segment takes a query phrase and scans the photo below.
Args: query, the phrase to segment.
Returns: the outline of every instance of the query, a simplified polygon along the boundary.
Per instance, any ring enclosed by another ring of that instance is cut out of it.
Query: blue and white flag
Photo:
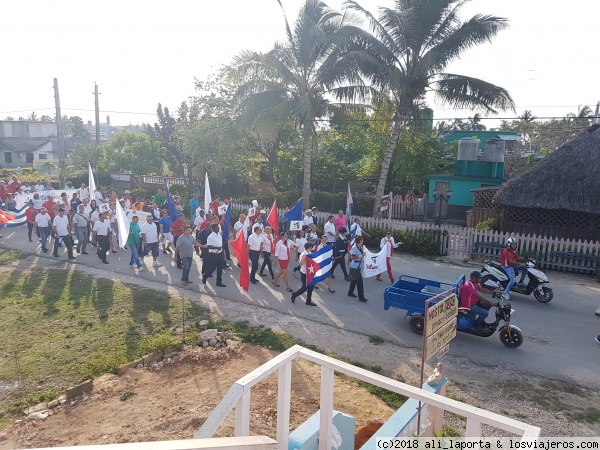
[[[291,222],[294,221],[302,221],[303,219],[302,198],[300,198],[296,204],[285,213],[283,215],[285,218]]]
[[[178,216],[178,213],[175,206],[172,196],[171,196],[166,178],[164,178],[165,187],[166,195],[166,200],[167,206],[171,220],[173,221],[177,220]]]
[[[350,232],[350,236],[349,243],[352,247],[355,243],[356,234],[358,229],[358,225],[354,226],[353,224],[351,227],[351,223],[349,220],[348,224],[348,228]]]
[[[330,276],[332,265],[333,247],[332,245],[328,245],[313,253],[307,254],[306,263],[306,276],[307,286],[313,286],[319,282],[324,280]]]
[[[223,240],[228,241],[229,239],[229,232],[231,217],[231,210],[232,212],[231,202],[227,204],[229,205],[225,205],[227,208],[224,219],[223,226],[222,234]]]
[[[346,215],[347,217],[351,216],[353,207],[353,201],[349,183],[348,182],[347,198],[347,202]]]

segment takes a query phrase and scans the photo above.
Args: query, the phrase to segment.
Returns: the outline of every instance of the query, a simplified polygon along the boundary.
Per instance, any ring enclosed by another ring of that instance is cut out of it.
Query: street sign
[[[433,356],[444,349],[455,336],[457,332],[456,327],[456,320],[453,319],[449,321],[437,331],[426,339],[426,344],[425,361],[429,360]]]
[[[428,337],[444,326],[451,320],[455,322],[458,312],[459,303],[455,294],[452,294],[428,309],[426,313],[427,317],[425,335]]]
[[[386,211],[388,209],[388,205],[384,205],[386,206],[381,206],[379,210],[380,210],[380,212]]]

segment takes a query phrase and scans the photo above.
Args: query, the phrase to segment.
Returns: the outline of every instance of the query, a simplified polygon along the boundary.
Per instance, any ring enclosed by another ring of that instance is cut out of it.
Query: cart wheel
[[[499,336],[502,343],[506,346],[510,348],[516,348],[520,346],[523,342],[523,337],[522,333],[518,330],[514,328],[503,327],[500,331]]]
[[[414,333],[419,334],[423,334],[424,324],[424,320],[423,316],[412,316],[409,323],[411,329]]]

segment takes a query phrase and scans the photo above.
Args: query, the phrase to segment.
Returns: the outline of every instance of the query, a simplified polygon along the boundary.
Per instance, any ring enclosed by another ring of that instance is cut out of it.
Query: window
[[[26,163],[30,164],[33,163],[34,159],[34,154],[30,152],[27,152],[26,155]]]
[[[39,156],[38,160],[45,160],[49,159],[46,157],[49,155],[42,153],[41,153],[37,156]]]
[[[12,164],[13,160],[12,159],[12,152],[6,152],[4,153],[5,159],[5,163],[8,164]]]

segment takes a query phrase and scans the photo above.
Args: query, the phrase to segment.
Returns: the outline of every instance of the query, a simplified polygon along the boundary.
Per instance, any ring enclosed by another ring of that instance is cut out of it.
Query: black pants
[[[344,278],[348,276],[346,268],[345,257],[345,255],[335,259],[332,265],[331,273],[333,276],[336,267],[339,265],[344,275]]]
[[[204,274],[203,272],[203,282],[205,282],[208,277],[213,274],[216,269],[217,275],[216,283],[219,284],[223,283],[222,282],[223,261],[221,253],[208,253],[205,256],[205,260],[204,264],[208,265],[205,270],[203,265]]]
[[[229,247],[228,240],[223,239],[223,248],[224,254],[226,259],[231,259],[230,256],[230,252]]]
[[[63,242],[67,248],[68,258],[73,258],[73,242],[70,235],[61,236],[55,235],[54,240],[53,255],[58,258],[59,239],[62,238]]]
[[[177,268],[182,269],[183,269],[183,265],[182,264],[181,259],[179,256],[179,254],[177,254]],[[176,244],[179,236],[174,236],[173,243],[173,247],[176,248]]]
[[[32,232],[34,227],[34,223],[32,222],[27,222],[28,232],[28,236],[29,240],[32,240]]]
[[[263,262],[260,271],[261,276],[264,272],[265,267],[268,267],[269,272],[272,278],[276,277],[275,276],[272,268],[271,253],[263,251]]]
[[[349,288],[348,294],[353,294],[354,292],[355,287],[359,288],[358,289],[358,298],[361,299],[361,300],[365,298],[364,295],[363,280],[361,275],[357,280],[355,280],[351,281]]]
[[[260,251],[253,250],[249,250],[249,257],[251,261],[252,265],[250,277],[250,281],[257,281],[256,278],[256,271],[257,273],[259,267],[259,263]]]
[[[314,286],[307,286],[306,281],[306,274],[302,273],[301,272],[301,277],[302,287],[296,291],[291,294],[295,298],[304,293],[305,292],[307,292],[307,298],[306,303],[311,303],[312,301],[312,293],[314,289]]]
[[[97,235],[96,238],[98,248],[97,252],[99,256],[103,262],[107,262],[106,255],[110,248],[109,236],[101,235]]]

